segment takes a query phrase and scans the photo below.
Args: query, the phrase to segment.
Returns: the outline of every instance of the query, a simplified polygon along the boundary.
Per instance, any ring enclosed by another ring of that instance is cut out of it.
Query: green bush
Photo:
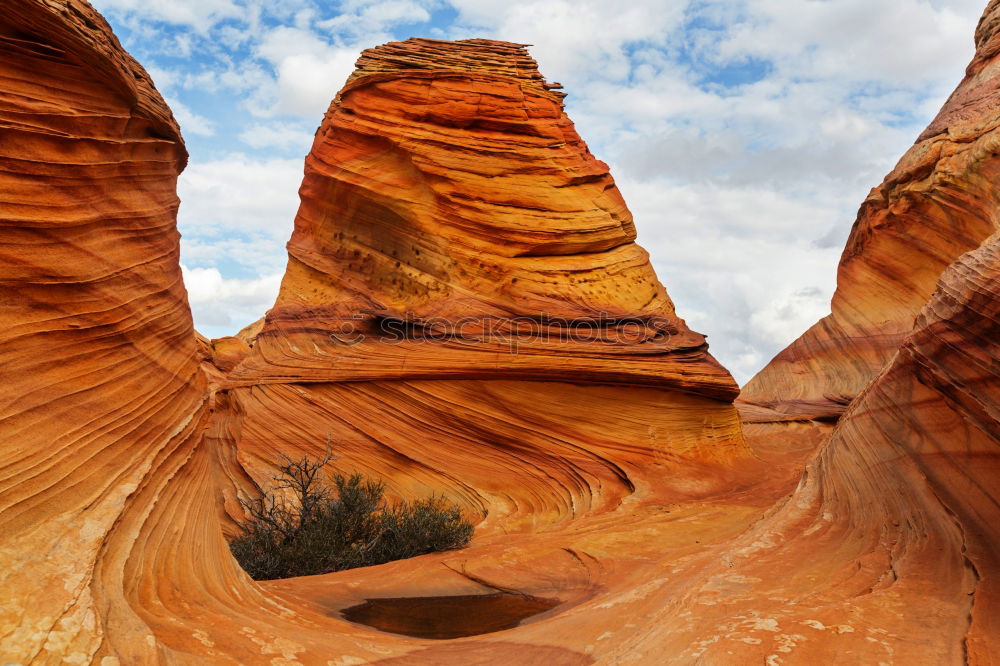
[[[257,581],[325,573],[378,564],[419,555],[463,547],[470,541],[474,527],[458,508],[439,496],[391,504],[384,499],[384,483],[367,480],[360,474],[332,476],[332,486],[320,478],[321,469],[333,458],[329,455],[319,460],[283,458],[274,486],[257,499],[240,501],[250,519],[241,525],[241,532],[230,544],[231,551],[244,570]]]

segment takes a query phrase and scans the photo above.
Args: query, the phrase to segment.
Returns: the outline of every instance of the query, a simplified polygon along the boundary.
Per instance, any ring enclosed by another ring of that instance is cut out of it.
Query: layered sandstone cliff
[[[996,230],[1000,171],[1000,75],[997,66],[1000,50],[996,2],[991,2],[975,34],[977,52],[964,78],[937,116],[879,187],[875,187],[862,205],[840,261],[831,314],[816,323],[747,384],[740,400],[758,409],[747,410],[753,420],[835,420],[893,356],[921,308],[928,301],[943,270],[965,252],[975,248]]]
[[[9,459],[4,490],[4,579],[16,602],[4,606],[3,655],[19,661],[155,663],[161,661],[322,661],[340,649],[348,661],[417,651],[427,644],[358,627],[248,580],[230,558],[223,535],[239,496],[266,480],[276,452],[311,452],[330,438],[338,443],[339,465],[383,476],[396,495],[444,492],[480,517],[481,548],[415,567],[409,576],[379,575],[378,580],[450,590],[488,589],[476,581],[508,547],[521,551],[523,563],[504,568],[499,585],[552,591],[566,604],[603,585],[597,557],[574,551],[559,530],[586,533],[579,518],[622,530],[634,521],[628,506],[708,497],[734,485],[731,459],[748,459],[731,404],[736,385],[678,317],[635,240],[631,219],[604,165],[592,158],[522,46],[477,41],[459,44],[417,41],[370,51],[330,112],[311,155],[283,293],[261,331],[212,343],[195,340],[177,268],[174,185],[185,155],[175,124],[143,72],[121,50],[101,19],[82,2],[14,2],[4,17],[4,140],[7,161],[3,218],[10,231],[5,351],[9,408],[2,421]],[[340,321],[356,322],[359,333],[377,332],[372,322],[402,321],[403,340],[338,340]],[[507,543],[501,534],[553,530],[549,542]],[[474,323],[443,335],[424,324],[471,316]],[[579,651],[542,642],[535,652],[576,661]],[[351,601],[344,593],[322,600],[326,608]],[[531,647],[493,647],[533,654]]]
[[[678,316],[635,239],[633,221],[604,165],[591,156],[562,109],[562,94],[542,78],[523,46],[498,42],[411,40],[367,50],[327,113],[310,154],[281,294],[266,318],[233,337],[208,342],[193,332],[177,264],[175,180],[186,156],[176,126],[145,74],[121,49],[101,18],[81,0],[10,0],[0,15],[0,226],[0,291],[3,295],[0,497],[0,658],[16,663],[483,664],[989,663],[997,651],[998,438],[997,323],[1000,319],[1000,246],[993,235],[992,132],[997,111],[992,74],[1000,1],[987,8],[970,74],[924,137],[864,209],[844,258],[835,314],[772,364],[744,394],[749,445],[734,406],[735,384]],[[240,504],[269,480],[276,455],[319,454],[328,440],[336,443],[336,467],[382,477],[394,496],[447,495],[478,522],[468,549],[324,576],[255,583],[240,570],[226,548]],[[552,607],[509,630],[444,641],[384,632],[345,620],[339,612],[369,599],[502,594],[545,599]]]
[[[691,576],[677,587],[695,601],[681,606],[688,611],[697,607],[696,619],[686,619],[686,632],[675,643],[681,662],[813,664],[837,661],[862,664],[993,664],[1000,639],[997,581],[1000,514],[1000,382],[998,358],[1000,333],[1000,238],[995,235],[948,267],[889,365],[848,408],[829,441],[807,465],[796,490],[738,538],[707,548],[684,571]],[[662,623],[677,627],[684,613],[663,612]],[[736,641],[748,643],[734,653]]]

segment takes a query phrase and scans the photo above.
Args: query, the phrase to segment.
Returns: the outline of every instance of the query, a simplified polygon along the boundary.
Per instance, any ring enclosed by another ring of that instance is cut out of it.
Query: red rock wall
[[[928,664],[994,664],[1000,636],[996,574],[1000,519],[1000,382],[998,358],[1000,334],[1000,240],[995,235],[980,248],[964,255],[944,272],[932,297],[890,364],[847,410],[829,441],[808,465],[795,492],[738,538],[704,550],[683,571],[690,577],[673,588],[695,602],[680,604],[681,612],[663,610],[661,623],[685,629],[673,642],[679,651],[678,663],[748,663],[815,664],[837,659],[849,663]],[[696,608],[696,619],[684,621],[685,610]]]
[[[832,313],[784,351],[745,388],[740,400],[750,446],[771,455],[826,440],[806,469],[799,487],[785,503],[735,543],[754,554],[735,574],[755,580],[748,590],[727,596],[727,605],[747,604],[797,632],[784,634],[786,652],[805,663],[824,661],[832,650],[856,663],[994,663],[998,640],[996,575],[1000,512],[997,350],[1000,254],[996,230],[998,84],[994,66],[999,47],[1000,3],[990,3],[976,33],[977,53],[962,84],[882,186],[865,201],[842,259]],[[720,647],[708,651],[724,662]],[[761,599],[783,602],[766,606]]]
[[[661,528],[646,524],[644,517],[693,512],[699,501],[738,492],[755,482],[764,466],[750,456],[740,436],[731,377],[707,354],[703,337],[686,329],[635,240],[631,217],[604,165],[592,157],[563,112],[560,94],[551,91],[521,46],[476,40],[456,43],[414,40],[369,50],[329,111],[306,163],[302,200],[281,293],[242,361],[218,382],[217,440],[232,452],[227,469],[235,484],[226,493],[228,509],[238,517],[236,496],[267,482],[277,453],[320,455],[327,440],[335,442],[336,468],[383,478],[391,494],[406,497],[440,493],[461,504],[478,521],[475,546],[456,553],[391,564],[377,579],[354,571],[323,582],[273,581],[260,587],[301,610],[331,614],[371,596],[457,595],[511,589],[597,610],[602,588],[625,589],[660,566]],[[463,663],[472,658],[590,663],[583,645],[606,632],[611,605],[582,628],[576,621],[536,627],[522,641],[484,635],[466,649],[382,634],[378,646],[354,647],[354,657],[371,661],[379,651],[434,663]],[[409,320],[405,336],[386,341],[379,324]],[[730,533],[753,508],[739,507],[716,529]],[[335,622],[340,631],[355,632],[360,628]],[[448,326],[466,320],[458,333]],[[520,327],[503,323],[519,316]]]
[[[176,123],[143,69],[121,49],[104,20],[85,3],[44,3],[13,0],[4,3],[0,23],[0,270],[0,447],[0,662],[87,663],[116,639],[105,630],[114,616],[118,634],[141,621],[125,600],[125,582],[135,535],[171,472],[191,456],[205,422],[205,382],[193,357],[195,341],[178,263],[176,179],[187,158]]]

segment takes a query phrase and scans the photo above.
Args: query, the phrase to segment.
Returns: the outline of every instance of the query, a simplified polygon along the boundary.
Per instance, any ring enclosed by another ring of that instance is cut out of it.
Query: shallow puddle
[[[341,613],[345,619],[389,632],[422,638],[437,639],[449,639],[495,632],[516,627],[525,619],[553,608],[559,604],[558,600],[503,593],[476,595],[425,597],[381,598],[368,599],[365,603],[344,609]]]

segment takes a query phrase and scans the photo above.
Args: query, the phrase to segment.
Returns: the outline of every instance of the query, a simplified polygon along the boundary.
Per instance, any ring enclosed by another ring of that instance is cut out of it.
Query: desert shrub
[[[259,498],[240,501],[249,517],[241,526],[241,533],[229,544],[233,555],[248,574],[256,581],[326,573],[376,564],[465,546],[471,538],[473,527],[459,508],[438,496],[407,502],[389,503],[384,497],[384,483],[366,479],[360,474],[335,474],[328,483],[319,474],[332,457],[329,453],[320,460],[282,458],[274,485]]]

